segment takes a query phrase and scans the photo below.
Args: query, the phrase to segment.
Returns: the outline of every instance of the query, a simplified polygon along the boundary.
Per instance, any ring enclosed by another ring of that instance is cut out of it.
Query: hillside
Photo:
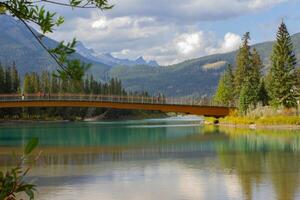
[[[178,96],[197,95],[195,96],[209,95],[213,94],[217,86],[219,77],[228,63],[234,65],[237,51],[229,52],[230,53],[212,55],[189,60],[178,64],[158,68],[142,67],[136,67],[129,69],[125,67],[112,68],[109,73],[111,77],[118,77],[122,79],[126,87],[133,90],[146,90],[154,93],[157,92],[161,92],[169,96]],[[259,44],[253,45],[259,52],[266,67],[265,67],[264,71],[266,71],[269,65],[269,58],[272,50],[273,42],[265,42]],[[299,61],[300,59],[300,33],[299,33],[292,36],[295,52]]]
[[[47,70],[52,71],[56,69],[57,65],[45,50],[41,48],[40,44],[34,39],[32,35],[25,27],[21,22],[15,20],[9,16],[1,15],[0,18],[0,62],[4,65],[11,65],[12,62],[15,62],[21,75],[23,75],[27,72],[40,72],[43,70]],[[93,68],[91,73],[103,74],[111,68],[108,65],[88,59],[76,53],[73,57],[79,59],[84,62],[93,64]],[[58,42],[46,37],[43,38],[44,42],[48,47],[52,48],[57,46]]]
[[[103,63],[97,62],[91,58],[87,58],[79,54],[74,54],[75,57],[93,65],[89,72],[95,76],[98,80],[106,80],[111,77],[116,77],[121,79],[124,85],[128,90],[135,91],[145,90],[151,93],[156,94],[160,92],[170,96],[181,96],[196,95],[194,96],[210,95],[214,92],[220,75],[223,71],[225,66],[229,63],[234,64],[236,52],[212,55],[189,60],[178,64],[161,67],[156,67],[144,65],[138,65],[129,67],[124,65],[113,67]],[[49,56],[39,45],[21,23],[14,20],[6,16],[0,16],[0,62],[5,65],[8,65],[15,61],[18,68],[22,75],[27,72],[32,71],[40,72],[45,69],[50,70],[56,69],[56,65]],[[266,42],[254,45],[260,54],[266,66],[269,64],[269,58],[272,48],[272,42]],[[300,61],[300,34],[296,34],[292,36],[297,57]],[[46,44],[50,47],[56,46],[57,42],[49,38],[44,38]]]

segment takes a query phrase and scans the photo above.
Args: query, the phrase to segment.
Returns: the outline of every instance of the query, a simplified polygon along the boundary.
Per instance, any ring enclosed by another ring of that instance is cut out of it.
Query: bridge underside
[[[229,115],[231,109],[226,107],[202,106],[178,105],[168,105],[152,104],[130,103],[121,103],[89,101],[59,101],[48,101],[44,100],[40,101],[28,101],[16,101],[0,102],[0,108],[6,108],[29,107],[87,107],[108,108],[119,109],[142,110],[155,110],[165,112],[172,112],[190,114],[205,116],[222,117]]]

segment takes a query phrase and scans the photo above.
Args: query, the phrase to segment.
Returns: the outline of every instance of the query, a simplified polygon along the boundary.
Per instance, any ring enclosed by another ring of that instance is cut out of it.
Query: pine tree
[[[221,77],[219,81],[218,87],[216,93],[214,97],[214,101],[219,104],[227,106],[230,106],[234,101],[234,83],[233,85],[234,78],[232,69],[231,65],[228,65],[224,73]]]
[[[251,51],[249,44],[250,36],[248,31],[244,36],[242,45],[239,50],[236,61],[236,65],[237,65],[235,73],[235,96],[239,103],[239,107],[241,112],[245,114],[249,109],[251,107],[255,107],[260,100],[259,92],[260,90],[260,81],[262,76],[261,72],[263,65],[260,56],[255,48]]]
[[[242,114],[246,114],[248,110],[252,107],[255,108],[259,100],[259,82],[260,80],[257,81],[257,74],[255,75],[253,66],[252,64],[252,68],[248,71],[248,75],[246,76],[243,85],[242,83],[242,87],[239,98],[239,109]]]
[[[247,101],[245,101],[241,104],[245,104],[242,106],[245,107],[247,111],[251,105],[255,108],[260,99],[259,94],[260,85],[261,77],[262,77],[261,70],[263,66],[260,56],[255,48],[254,48],[250,58],[251,58],[251,63],[248,70],[247,69],[246,75],[244,78],[244,82],[242,83],[242,87],[244,87],[244,92],[242,95],[247,97]]]
[[[23,87],[24,93],[28,94],[29,93],[33,93],[33,89],[32,87],[30,75],[27,73],[26,72],[23,84]]]
[[[4,90],[5,86],[5,72],[2,66],[1,65],[0,63],[0,94],[5,92],[5,88]]]
[[[261,60],[261,58],[259,54],[255,48],[254,47],[252,54],[252,68],[250,73],[251,81],[252,86],[253,84],[254,90],[254,96],[255,94],[254,100],[255,98],[254,102],[252,102],[255,106],[259,100],[259,90],[260,82],[262,79],[262,72],[261,72],[263,68],[263,64]]]
[[[296,98],[299,99],[300,97],[300,67],[297,67],[296,72],[296,81],[297,79],[296,86]]]
[[[113,77],[110,81],[109,88],[110,92],[108,93],[112,94],[115,94],[116,85],[115,80]]]
[[[244,84],[243,83],[241,90],[239,98],[239,102],[238,107],[241,114],[245,115],[249,109],[252,100],[251,95],[249,95],[251,92],[251,87],[248,81]]]
[[[84,82],[84,90],[85,94],[90,94],[91,93],[90,88],[90,83],[88,78],[87,76]]]
[[[251,65],[251,55],[249,43],[250,38],[250,34],[248,31],[243,37],[243,41],[242,45],[239,49],[236,59],[236,68],[234,76],[235,94],[236,98],[239,98],[241,89],[246,76],[247,76],[248,70],[250,69]]]
[[[51,79],[51,91],[50,92],[54,94],[60,93],[59,92],[60,86],[59,85],[59,81],[57,77],[56,76],[52,76]]]
[[[17,70],[16,65],[14,62],[11,70],[12,84],[12,92],[14,93],[18,92],[18,91],[20,87],[20,79],[19,74]]]
[[[40,78],[37,73],[32,73],[31,77],[31,81],[33,88],[33,93],[37,93],[40,92]]]
[[[269,83],[268,83],[271,102],[275,107],[282,106],[289,108],[297,106],[295,86],[297,81],[295,70],[296,63],[296,59],[295,55],[293,51],[293,45],[288,31],[286,25],[282,22],[277,33],[277,38],[275,43],[273,49],[271,57],[272,65],[269,72]]]
[[[49,93],[51,89],[50,90],[51,86],[50,73],[46,71],[43,71],[40,79],[40,87],[41,91],[45,94]]]
[[[5,82],[4,86],[5,85],[4,89],[5,93],[11,93],[12,91],[12,80],[11,73],[11,69],[10,67],[6,69],[5,72]]]
[[[59,83],[60,87],[60,91],[59,89],[60,93],[67,93],[69,90],[69,84],[68,80],[63,79],[59,79],[60,81],[60,85]]]
[[[269,104],[269,96],[266,88],[264,79],[261,79],[259,87],[259,93],[258,91],[259,97],[259,103],[260,101],[262,105],[265,106]]]

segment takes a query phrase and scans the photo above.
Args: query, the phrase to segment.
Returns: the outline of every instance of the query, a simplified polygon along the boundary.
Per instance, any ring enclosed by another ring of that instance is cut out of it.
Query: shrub
[[[36,186],[32,184],[26,183],[24,179],[28,173],[31,167],[29,161],[28,157],[31,152],[35,149],[38,144],[38,140],[39,139],[35,138],[31,140],[27,143],[27,144],[24,151],[24,155],[19,159],[17,166],[5,172],[0,171],[0,200],[17,200],[16,194],[17,195],[18,194],[25,193],[30,200],[34,200],[34,193]],[[30,167],[25,167],[28,163]],[[37,160],[38,156],[34,159]]]

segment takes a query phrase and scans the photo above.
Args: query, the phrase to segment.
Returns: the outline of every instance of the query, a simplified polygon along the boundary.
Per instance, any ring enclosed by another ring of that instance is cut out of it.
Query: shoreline
[[[71,120],[0,120],[0,125],[10,124],[14,124],[18,123],[22,124],[22,123],[26,124],[29,123],[27,124],[34,123],[64,123],[71,122]]]
[[[50,119],[49,120],[43,119],[38,120],[30,119],[18,119],[20,120],[14,119],[0,119],[0,125],[18,124],[23,124],[42,123],[61,123],[80,122],[92,122],[111,121],[116,121],[135,120],[139,120],[157,118],[162,119],[168,117],[167,115],[155,114],[151,114],[153,115],[141,116],[124,116],[116,118],[104,118],[100,119],[94,118],[87,118],[78,120],[74,120]]]
[[[248,124],[244,124],[226,123],[217,123],[215,124],[211,122],[206,121],[205,120],[204,125],[213,125],[219,127],[223,127],[237,129],[244,128],[242,129],[258,130],[262,129],[269,130],[279,129],[280,130],[300,130],[300,125],[289,125],[285,124],[279,125],[264,125]]]

